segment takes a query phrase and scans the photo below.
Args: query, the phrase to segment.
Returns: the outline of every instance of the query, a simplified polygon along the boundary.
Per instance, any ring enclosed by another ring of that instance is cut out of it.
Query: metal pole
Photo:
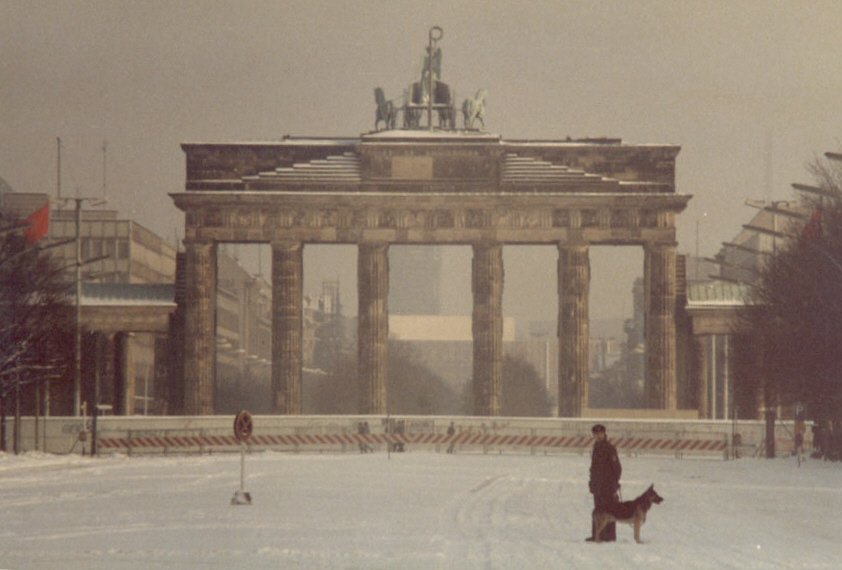
[[[427,105],[428,131],[433,131],[432,116],[433,94],[432,64],[433,48],[433,30],[436,28],[430,28],[429,35],[427,65],[428,100]]]
[[[433,26],[429,31],[427,66],[428,98],[427,107],[428,128],[429,132],[433,130],[432,115],[434,91],[433,90],[434,83],[433,76],[433,57],[434,47],[437,41],[443,37],[443,30],[438,26]]]
[[[711,371],[710,369],[711,377],[711,397],[710,401],[711,419],[717,419],[717,379],[718,381],[716,352],[717,348],[717,335],[711,335]]]
[[[103,340],[100,332],[93,335],[94,344],[93,348],[94,352],[94,395],[93,399],[95,408],[98,408],[100,403],[101,387],[101,365],[102,367]]]
[[[91,446],[90,455],[93,457],[98,455],[98,420],[99,410],[97,405],[95,404],[92,411],[92,421]]]
[[[245,443],[241,443],[241,468],[240,487],[240,491],[244,491],[244,482],[245,460],[245,447],[246,449]]]
[[[101,369],[102,349],[102,338],[100,333],[93,333],[93,337],[94,370],[93,403],[91,445],[91,456],[98,456],[98,417],[100,413],[99,407],[100,399]]]
[[[20,415],[20,376],[18,372],[16,375],[15,390],[15,414],[13,428],[13,444],[14,454],[16,455],[20,453],[20,432],[21,428],[20,424],[21,420]]]
[[[56,140],[57,142],[57,197],[60,201],[61,197],[61,140],[58,136]]]
[[[7,452],[7,444],[6,440],[7,430],[7,422],[6,409],[7,401],[5,395],[0,395],[0,451]]]
[[[102,199],[106,201],[107,191],[107,177],[106,179],[107,171],[106,169],[107,165],[107,141],[103,140],[102,149],[103,154],[102,177]]]
[[[35,400],[34,404],[35,409],[34,420],[34,450],[37,451],[39,450],[39,443],[40,405],[40,385],[37,381],[34,386],[35,390]]]
[[[81,223],[82,199],[77,197],[75,200],[76,207],[75,212],[75,271],[75,343],[73,389],[73,416],[80,416],[81,396],[81,295],[82,291],[81,268],[81,259],[82,255],[81,246]]]
[[[729,410],[731,406],[731,374],[729,374],[730,362],[731,358],[728,349],[728,342],[730,335],[722,335],[722,419],[727,420],[730,415]]]
[[[44,382],[44,414],[43,419],[44,423],[43,438],[43,450],[47,453],[47,434],[48,418],[50,415],[50,379],[46,378]]]
[[[700,238],[700,221],[698,218],[696,221],[696,241],[695,245],[694,274],[694,280],[700,281],[699,274]]]

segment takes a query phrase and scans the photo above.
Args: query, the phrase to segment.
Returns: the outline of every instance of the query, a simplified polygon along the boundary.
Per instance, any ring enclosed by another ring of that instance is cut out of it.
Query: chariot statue
[[[457,113],[454,94],[449,85],[441,80],[442,52],[437,43],[443,36],[443,29],[435,25],[429,32],[429,41],[423,61],[421,76],[419,80],[414,82],[404,91],[402,104],[398,106],[395,101],[386,99],[383,89],[379,87],[375,89],[376,114],[375,119],[375,130],[379,130],[381,123],[384,129],[394,129],[397,121],[397,113],[403,112],[402,129],[421,129],[424,121],[428,130],[433,130],[433,114],[437,116],[437,128],[441,130],[455,130]],[[480,90],[474,99],[465,100],[463,107],[464,128],[473,129],[477,121],[484,127],[484,117],[486,90]]]
[[[374,91],[376,105],[375,124],[375,131],[378,131],[378,126],[381,121],[384,123],[384,129],[395,129],[396,119],[398,110],[393,101],[386,100],[384,92],[381,87],[377,87]]]

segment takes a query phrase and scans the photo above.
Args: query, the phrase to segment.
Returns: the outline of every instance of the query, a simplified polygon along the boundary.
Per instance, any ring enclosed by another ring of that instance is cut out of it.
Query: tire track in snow
[[[539,568],[558,562],[563,540],[556,538],[560,530],[558,526],[561,509],[557,482],[546,479],[525,478],[508,475],[487,478],[457,498],[450,515],[454,538],[450,541],[446,559],[451,567],[491,569],[520,567],[525,568]]]

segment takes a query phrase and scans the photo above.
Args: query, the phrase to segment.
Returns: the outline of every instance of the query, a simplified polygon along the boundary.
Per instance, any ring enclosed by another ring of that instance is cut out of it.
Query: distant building
[[[801,203],[793,201],[762,201],[750,200],[746,204],[759,209],[751,219],[730,241],[725,242],[714,258],[719,267],[719,279],[731,282],[751,284],[756,282],[766,260],[784,241],[783,235],[786,234],[793,220],[804,219],[810,214]]]
[[[183,402],[183,381],[180,376],[182,347],[180,315],[176,313],[176,299],[184,292],[176,278],[177,268],[183,261],[173,245],[133,220],[121,219],[115,210],[84,210],[80,213],[81,258],[85,264],[82,269],[81,323],[83,332],[82,359],[82,399],[89,411],[95,401],[105,407],[106,412],[120,415],[180,413]],[[218,257],[216,313],[217,329],[217,368],[215,394],[216,412],[235,412],[245,407],[257,412],[271,412],[271,289],[265,280],[248,272],[222,248]],[[48,194],[3,191],[2,210],[23,219],[49,201]],[[51,209],[47,244],[72,240],[76,233],[74,209]],[[72,414],[69,378],[52,381],[51,415]],[[47,250],[67,268],[66,277],[74,279],[73,264],[76,257],[76,243],[72,242]]]
[[[715,260],[693,255],[684,255],[686,272],[686,281],[687,285],[708,282],[719,277],[720,271],[720,266]]]
[[[167,408],[167,338],[170,314],[175,310],[173,284],[175,276],[176,248],[135,221],[119,218],[116,211],[82,209],[80,227],[82,271],[81,324],[82,334],[82,400],[89,412],[95,401],[116,414],[162,414]],[[47,250],[64,268],[67,281],[75,280],[76,242],[76,212],[71,209],[60,209],[53,203],[45,244],[65,243]],[[7,191],[2,194],[2,211],[20,218],[25,218],[49,202],[51,197],[44,193],[20,193]],[[62,377],[51,382],[51,415],[72,414],[72,380]]]
[[[87,282],[114,283],[172,283],[175,276],[176,247],[132,219],[119,219],[117,211],[82,209],[80,229],[82,261],[98,259],[83,266],[83,280]],[[49,201],[47,193],[5,193],[3,203],[3,209],[23,219]],[[67,241],[75,237],[75,211],[71,209],[60,209],[53,205],[50,214],[48,241],[53,242]],[[50,250],[51,254],[67,262],[75,261],[76,253],[75,241]],[[72,279],[72,268],[68,268],[68,274]]]
[[[443,316],[425,315],[389,315],[389,343],[408,343],[426,366],[453,388],[461,389],[464,383],[472,378],[473,355],[472,320],[470,316],[452,315]],[[503,318],[503,343],[515,341],[515,321],[510,318]]]
[[[11,186],[2,178],[0,178],[0,208],[5,208],[4,199],[5,195],[10,194],[14,192]]]
[[[454,315],[389,315],[389,342],[408,344],[423,363],[428,368],[452,388],[459,390],[473,377],[473,349],[472,320],[470,316]],[[503,334],[504,350],[508,351],[515,341],[515,320],[511,318],[503,318]]]
[[[622,349],[621,343],[616,339],[612,337],[601,337],[595,338],[591,337],[589,344],[590,366],[591,373],[599,373],[605,371],[619,361],[621,355]]]
[[[271,379],[271,291],[269,284],[261,277],[253,275],[242,267],[237,260],[222,248],[219,253],[217,267],[216,330],[216,383],[214,397],[215,413],[236,413],[243,408],[258,413],[268,413],[272,412]],[[180,263],[183,254],[178,254]]]
[[[686,387],[680,399],[684,407],[697,409],[701,418],[726,419],[738,414],[742,418],[759,418],[765,405],[763,393],[756,388],[763,384],[756,372],[757,353],[751,339],[744,334],[739,312],[749,303],[751,286],[757,283],[767,259],[783,244],[793,221],[802,221],[810,215],[804,205],[795,201],[771,201],[749,200],[746,205],[759,209],[728,242],[727,240],[711,261],[718,267],[707,281],[687,282],[683,297],[677,296],[684,309],[678,315],[678,375],[686,379],[678,385]]]

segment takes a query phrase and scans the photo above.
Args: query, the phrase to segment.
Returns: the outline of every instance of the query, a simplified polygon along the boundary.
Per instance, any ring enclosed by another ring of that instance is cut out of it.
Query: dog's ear
[[[654,484],[653,482],[647,490],[648,491],[653,491],[654,489]]]

